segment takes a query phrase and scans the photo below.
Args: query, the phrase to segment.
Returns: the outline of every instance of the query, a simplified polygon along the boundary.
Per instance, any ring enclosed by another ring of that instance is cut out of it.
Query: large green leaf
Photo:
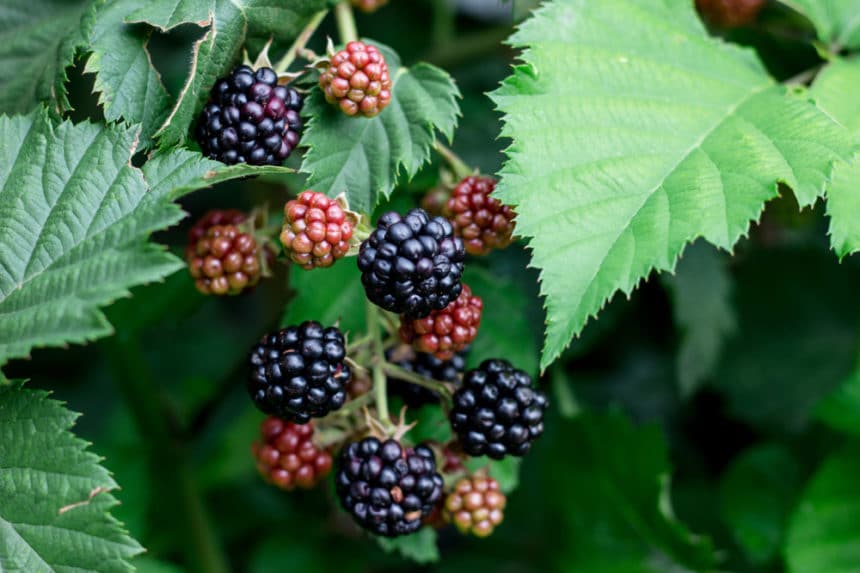
[[[819,39],[829,45],[839,48],[848,48],[852,49],[860,47],[860,0],[780,0],[785,4],[795,9],[809,18],[817,30]]]
[[[41,100],[57,99],[56,106],[63,110],[68,104],[65,91],[66,69],[73,61],[76,48],[84,43],[86,31],[81,24],[82,15],[90,4],[88,0],[21,0],[0,3],[0,99],[0,113],[19,113],[30,111]]]
[[[24,117],[0,118],[0,212],[0,349],[0,364],[10,358],[28,356],[31,347],[83,342],[111,333],[111,326],[97,308],[127,294],[131,286],[160,279],[182,265],[177,259],[158,246],[145,242],[151,232],[167,227],[182,217],[180,209],[168,203],[149,199],[141,172],[129,164],[139,135],[134,129],[90,124],[52,123],[43,111]]]
[[[833,162],[850,154],[851,142],[847,132],[810,103],[805,95],[775,84],[753,52],[708,37],[689,0],[557,0],[547,3],[512,36],[511,44],[524,50],[521,64],[492,96],[505,116],[503,134],[513,140],[497,192],[502,200],[517,207],[517,231],[530,239],[534,265],[540,269],[547,310],[547,334],[541,364],[546,368],[616,291],[628,293],[653,269],[670,270],[686,244],[699,236],[720,247],[729,250],[776,193],[780,180],[793,188],[801,205],[810,205],[821,193]]]
[[[860,482],[860,447],[854,444],[827,459],[812,480],[798,504],[792,517],[785,548],[785,554],[789,573],[825,572],[830,573],[857,573],[860,569]]]
[[[153,67],[147,45],[152,31],[143,26],[124,24],[124,18],[140,4],[135,0],[100,0],[92,17],[93,21],[89,36],[89,44],[92,51],[84,71],[96,74],[95,90],[100,93],[99,101],[103,106],[106,119],[111,120],[122,119],[131,124],[141,124],[142,147],[148,147],[150,138],[168,115],[170,99],[157,71]]]
[[[566,571],[682,571],[681,566],[697,571],[708,571],[715,565],[716,557],[710,540],[693,534],[673,514],[669,488],[670,469],[666,439],[656,425],[638,426],[619,413],[603,414],[585,413],[572,420],[554,420],[558,426],[547,437],[564,440],[564,455],[543,478],[541,492],[565,492],[556,499],[562,519],[573,529],[565,555]],[[645,567],[645,561],[653,561],[654,555],[660,555],[668,562],[662,567]],[[639,560],[641,569],[631,566]],[[538,441],[535,454],[543,446]]]
[[[384,198],[389,196],[402,172],[410,179],[429,159],[436,129],[451,141],[460,111],[456,99],[461,96],[451,77],[444,71],[429,64],[420,63],[410,68],[402,67],[396,52],[384,46],[379,46],[387,62],[393,84],[391,104],[377,116],[373,118],[350,117],[326,102],[319,89],[314,89],[305,106],[305,114],[309,119],[302,141],[308,148],[301,170],[309,174],[308,187],[331,196],[346,193],[352,210],[369,213]]]
[[[682,337],[677,359],[678,378],[682,394],[689,396],[710,376],[717,363],[725,341],[735,328],[734,310],[731,304],[732,287],[724,258],[708,245],[698,243],[689,248],[677,265],[675,276],[667,280],[673,295],[675,321],[682,331]]]
[[[830,226],[831,244],[840,257],[860,250],[860,220],[857,216],[860,211],[860,155],[855,155],[849,162],[838,164],[835,168],[833,178],[827,189],[827,210],[831,219]],[[855,58],[851,60],[835,60],[828,64],[816,79],[811,91],[820,107],[842,124],[853,134],[856,143],[860,145],[860,59]]]
[[[775,558],[779,553],[790,513],[801,484],[801,474],[798,462],[787,449],[779,445],[765,444],[746,451],[736,458],[720,481],[720,505],[724,519],[731,529],[733,536],[754,563],[765,563]]]
[[[190,126],[207,99],[208,93],[218,78],[225,75],[235,65],[243,45],[251,37],[276,37],[282,41],[296,37],[313,15],[327,6],[327,0],[291,0],[287,2],[275,2],[271,0],[247,0],[241,3],[230,0],[154,0],[146,3],[126,18],[129,23],[146,23],[163,30],[170,30],[182,24],[192,24],[209,28],[202,38],[195,43],[192,53],[191,72],[171,113],[156,134],[161,146],[170,147],[182,144],[187,138]]]
[[[32,573],[73,572],[91,572],[108,573],[134,571],[128,560],[143,550],[108,512],[118,502],[110,492],[118,486],[99,462],[98,456],[86,451],[87,443],[68,432],[78,417],[41,391],[26,390],[16,384],[0,388],[0,530],[0,570]]]

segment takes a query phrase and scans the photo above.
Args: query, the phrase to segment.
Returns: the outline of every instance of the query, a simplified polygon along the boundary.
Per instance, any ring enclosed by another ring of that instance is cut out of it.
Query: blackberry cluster
[[[360,526],[375,534],[388,537],[394,537],[416,532],[422,525],[422,519],[429,515],[442,498],[443,478],[437,471],[434,455],[431,449],[423,444],[412,449],[403,447],[396,441],[390,439],[384,442],[370,436],[358,442],[351,443],[344,448],[339,457],[336,478],[336,490],[343,507],[349,512]]]
[[[204,155],[227,164],[246,163],[254,165],[281,165],[298,144],[303,126],[299,114],[303,104],[302,98],[295,89],[277,85],[277,75],[271,68],[265,67],[255,70],[243,65],[234,69],[228,77],[218,81],[212,90],[209,102],[205,107],[198,121],[196,135]]]
[[[493,177],[471,176],[464,179],[454,188],[446,205],[446,211],[449,215],[457,235],[462,237],[466,251],[472,255],[487,255],[491,250],[505,248],[511,243],[515,224],[515,213],[511,207],[503,204],[497,199],[491,196],[497,182]]]
[[[386,360],[404,369],[415,373],[421,376],[443,382],[457,382],[465,367],[465,350],[452,356],[449,360],[441,360],[433,355],[420,352],[409,352],[405,354],[396,349],[391,349],[386,352]],[[413,408],[417,408],[430,403],[438,403],[439,397],[437,393],[427,388],[392,377],[389,381],[389,388],[392,393],[400,396],[406,405]]]
[[[325,70],[320,74],[319,85],[325,96],[327,102],[338,105],[343,112],[350,116],[361,115],[365,117],[375,117],[390,103],[392,86],[388,67],[383,56],[376,47],[355,40],[346,44],[344,49],[332,55]]]
[[[203,294],[226,295],[235,295],[257,284],[261,278],[260,251],[257,243],[251,235],[243,232],[234,225],[214,225],[208,227],[199,240],[187,248],[186,254],[190,272],[195,281],[196,288]]]
[[[295,488],[310,489],[331,472],[332,458],[328,451],[318,448],[312,441],[314,428],[311,423],[300,425],[287,422],[276,417],[269,417],[260,425],[261,441],[254,443],[252,450],[257,462],[258,470],[263,478],[284,490],[291,491]]]
[[[378,221],[376,230],[361,245],[358,261],[358,266],[362,273],[361,279],[369,300],[388,311],[403,314],[412,319],[427,317],[433,310],[441,310],[457,299],[462,290],[461,278],[465,253],[462,241],[454,237],[452,225],[442,217],[431,218],[423,209],[413,209],[403,216],[395,212],[387,212]]]
[[[478,368],[469,371],[464,375],[463,386],[453,395],[453,407],[450,414],[450,421],[466,453],[472,456],[486,455],[494,459],[503,459],[506,455],[523,456],[528,452],[532,444],[543,432],[543,418],[548,402],[543,393],[533,388],[531,379],[524,371],[513,368],[505,359],[485,360]]]
[[[351,377],[350,367],[344,362],[346,356],[344,335],[335,327],[324,328],[316,321],[307,321],[298,326],[293,326],[265,336],[260,341],[251,351],[249,359],[251,369],[247,384],[248,392],[258,408],[265,413],[300,424],[307,423],[313,417],[321,417],[341,407],[347,399],[346,387]]]
[[[297,198],[286,203],[284,211],[285,217],[280,238],[285,250],[292,261],[300,265],[306,270],[329,267],[337,260],[344,257],[350,249],[349,241],[353,232],[353,224],[338,201],[318,192],[304,191]]]
[[[470,533],[478,537],[488,537],[503,520],[503,511],[506,505],[506,497],[500,490],[498,482],[493,478],[476,476],[458,481],[453,490],[445,499],[443,513],[445,520],[454,524],[460,532],[466,534]]]
[[[458,298],[442,310],[432,311],[428,317],[412,320],[402,317],[399,334],[402,341],[413,346],[419,352],[432,354],[440,360],[449,360],[457,353],[468,347],[476,337],[481,318],[483,307],[482,298],[473,295],[469,287],[464,285]]]

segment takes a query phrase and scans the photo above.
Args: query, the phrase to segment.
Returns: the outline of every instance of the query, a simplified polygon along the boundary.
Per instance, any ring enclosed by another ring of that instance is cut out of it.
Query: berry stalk
[[[383,368],[384,372],[387,376],[421,386],[435,392],[441,396],[447,401],[450,401],[452,393],[447,385],[439,381],[425,377],[396,365],[386,361]]]
[[[343,0],[335,6],[335,14],[337,26],[342,45],[359,39],[351,4],[348,0]]]
[[[391,425],[387,399],[387,382],[384,369],[385,365],[384,347],[380,327],[379,310],[377,306],[369,301],[366,302],[367,325],[368,334],[371,338],[373,386],[378,418],[387,430]]]
[[[447,163],[458,180],[467,178],[473,174],[474,170],[471,168],[458,156],[449,148],[437,140],[434,143],[434,148]]]
[[[322,10],[314,15],[282,58],[275,64],[274,69],[277,74],[285,73],[296,57],[303,53],[306,45],[320,24],[327,14],[329,10]]]

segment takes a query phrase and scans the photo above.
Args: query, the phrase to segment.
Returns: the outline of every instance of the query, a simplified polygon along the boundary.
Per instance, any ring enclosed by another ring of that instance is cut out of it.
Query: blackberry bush
[[[209,101],[198,119],[196,137],[204,155],[227,164],[246,163],[254,165],[280,165],[298,145],[303,125],[299,115],[303,102],[299,93],[293,88],[278,84],[278,76],[272,68],[264,67],[254,70],[250,66],[243,65],[234,69],[228,77],[218,80],[212,90]]]
[[[361,279],[369,300],[388,311],[403,314],[409,318],[424,318],[434,310],[440,310],[446,307],[459,296],[462,290],[461,278],[465,253],[461,239],[453,237],[453,230],[450,223],[442,217],[431,217],[421,209],[413,209],[403,216],[395,212],[388,212],[379,218],[376,229],[361,245],[358,257],[358,266],[362,273]]]
[[[247,389],[256,406],[265,413],[299,424],[305,424],[315,417],[321,417],[342,407],[347,397],[346,388],[351,376],[351,369],[344,361],[346,356],[344,335],[335,327],[324,328],[319,322],[307,321],[298,326],[293,326],[265,336],[252,348],[249,358],[250,372],[247,384]]]
[[[429,447],[422,445],[412,448],[405,448],[395,440],[390,439],[383,442],[376,438],[371,437],[349,444],[343,449],[338,460],[336,480],[336,490],[342,505],[362,528],[380,536],[393,537],[414,533],[422,526],[422,519],[430,514],[435,506],[442,498],[443,478],[436,470],[434,454]]]

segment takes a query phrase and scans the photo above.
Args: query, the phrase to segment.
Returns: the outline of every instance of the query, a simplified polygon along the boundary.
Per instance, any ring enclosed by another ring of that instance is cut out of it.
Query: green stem
[[[451,399],[451,391],[445,383],[429,378],[424,377],[390,363],[385,363],[383,367],[384,373],[391,377],[424,387],[437,393],[445,399]]]
[[[448,45],[454,37],[454,15],[449,0],[432,0],[432,33],[433,45],[437,47],[442,47]]]
[[[307,43],[320,24],[327,14],[329,10],[323,10],[316,13],[311,19],[279,62],[274,67],[275,72],[279,74],[286,72],[299,53],[303,51]]]
[[[459,180],[466,178],[473,174],[474,170],[469,167],[466,163],[449,148],[437,140],[434,143],[434,148],[439,155],[446,161],[454,173],[455,177]]]
[[[373,349],[372,368],[373,387],[378,418],[386,428],[391,428],[391,423],[387,399],[387,381],[384,371],[385,364],[384,349],[381,335],[379,315],[379,309],[372,303],[368,301],[366,305],[367,321],[367,327]]]
[[[188,461],[189,457],[185,443],[178,436],[178,424],[172,422],[169,410],[163,402],[147,362],[135,340],[119,334],[107,340],[109,358],[114,378],[135,420],[140,432],[149,443],[151,455],[150,463],[155,470],[153,474],[169,480],[165,485],[164,496],[169,499],[175,495],[176,506],[174,516],[181,522],[176,529],[188,535],[189,539],[179,545],[185,548],[187,565],[193,570],[208,573],[229,573],[229,567],[207,513]]]
[[[335,15],[340,39],[343,44],[353,41],[357,41],[359,39],[351,4],[348,0],[343,0],[335,6]]]

